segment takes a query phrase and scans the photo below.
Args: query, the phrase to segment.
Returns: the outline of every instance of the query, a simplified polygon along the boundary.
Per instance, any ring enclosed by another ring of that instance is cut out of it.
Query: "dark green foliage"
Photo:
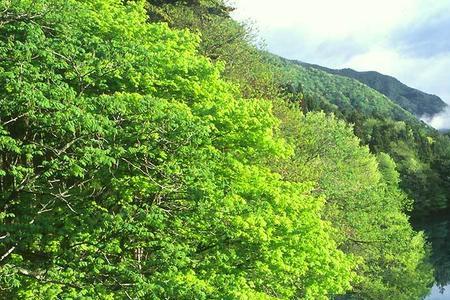
[[[366,121],[363,131],[366,135],[365,143],[369,144],[374,153],[382,151],[389,153],[395,159],[402,178],[401,185],[404,190],[415,199],[414,215],[426,214],[432,211],[446,209],[449,204],[449,181],[448,172],[445,166],[448,165],[450,150],[450,146],[447,138],[435,132],[430,132],[424,128],[416,127],[402,121],[382,120],[370,119]]]

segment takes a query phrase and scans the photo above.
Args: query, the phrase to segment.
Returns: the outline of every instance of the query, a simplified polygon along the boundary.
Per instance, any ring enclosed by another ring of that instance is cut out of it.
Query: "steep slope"
[[[365,84],[383,94],[391,99],[403,108],[417,116],[429,115],[432,116],[442,111],[447,105],[442,99],[435,95],[428,94],[416,89],[409,87],[393,77],[373,71],[361,72],[348,68],[338,70],[301,62],[296,62],[305,67],[310,68],[318,69],[334,75],[339,75],[355,79]]]

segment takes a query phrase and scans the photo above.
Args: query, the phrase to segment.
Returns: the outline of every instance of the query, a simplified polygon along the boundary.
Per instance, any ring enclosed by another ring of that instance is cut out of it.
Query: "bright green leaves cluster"
[[[278,90],[272,82],[271,71],[261,71],[266,64],[245,37],[246,31],[227,17],[222,1],[192,4],[201,11],[220,10],[206,22],[214,27],[206,28],[197,22],[198,11],[183,19],[184,6],[174,3],[172,25],[180,27],[191,23],[204,34],[204,42],[187,30],[171,30],[167,25],[147,23],[144,1],[94,0],[0,1],[0,70],[0,174],[0,298],[27,299],[324,299],[343,294],[359,299],[411,299],[423,296],[430,281],[430,269],[424,262],[425,253],[423,236],[412,231],[404,212],[411,204],[398,188],[399,177],[393,161],[387,154],[371,155],[345,123],[322,113],[302,114],[297,107],[288,107],[285,102],[241,99],[240,94],[273,96],[287,93],[292,99],[301,94],[298,86],[285,86],[285,91]],[[196,50],[229,63],[225,72],[240,88],[221,79],[222,63],[215,65]],[[236,41],[220,46],[230,27],[236,30]],[[232,59],[236,54],[233,49],[244,50],[245,55]],[[357,91],[343,91],[354,98],[361,96]],[[240,75],[246,64],[251,59],[251,67]],[[361,102],[363,112],[371,103]],[[445,153],[446,143],[437,143]],[[151,1],[154,9],[163,4]]]
[[[239,88],[241,93],[248,98],[275,98],[279,93],[278,87],[274,83],[274,74],[271,65],[264,61],[264,54],[254,46],[259,42],[252,29],[252,25],[239,23],[230,17],[230,13],[233,9],[228,1],[220,0],[164,1],[154,0],[147,0],[147,8],[150,21],[155,22],[163,21],[168,23],[171,28],[188,29],[201,35],[201,41],[199,45],[199,52],[215,62],[226,62],[223,74],[227,79],[231,79]]]
[[[323,299],[350,290],[353,264],[332,239],[333,228],[321,218],[324,199],[312,193],[313,185],[288,180],[268,168],[269,158],[283,160],[292,155],[292,147],[275,135],[279,123],[272,114],[269,101],[240,99],[236,88],[220,79],[221,69],[196,53],[198,38],[189,32],[171,30],[165,25],[145,23],[144,3],[118,0],[70,1],[1,1],[0,34],[0,84],[4,87],[0,92],[0,206],[0,277],[2,298],[72,299],[225,299],[258,299],[289,298]]]

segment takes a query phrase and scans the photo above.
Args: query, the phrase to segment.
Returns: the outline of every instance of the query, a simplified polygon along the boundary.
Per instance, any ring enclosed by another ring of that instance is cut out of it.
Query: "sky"
[[[284,57],[334,68],[352,68],[362,72],[372,70],[395,77],[410,86],[429,93],[437,95],[450,104],[450,0],[285,0],[230,0],[231,4],[236,8],[232,16],[237,20],[252,23],[269,51]],[[436,128],[450,128],[450,108],[441,115],[427,121]]]

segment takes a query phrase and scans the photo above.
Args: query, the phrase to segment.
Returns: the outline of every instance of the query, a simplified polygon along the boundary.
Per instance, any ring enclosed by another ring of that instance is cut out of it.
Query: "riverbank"
[[[450,299],[450,212],[447,210],[445,211],[434,212],[420,217],[411,218],[411,224],[416,230],[424,232],[431,247],[430,261],[433,265],[435,270],[435,282],[433,286],[430,290],[430,294],[424,300],[446,300]]]

